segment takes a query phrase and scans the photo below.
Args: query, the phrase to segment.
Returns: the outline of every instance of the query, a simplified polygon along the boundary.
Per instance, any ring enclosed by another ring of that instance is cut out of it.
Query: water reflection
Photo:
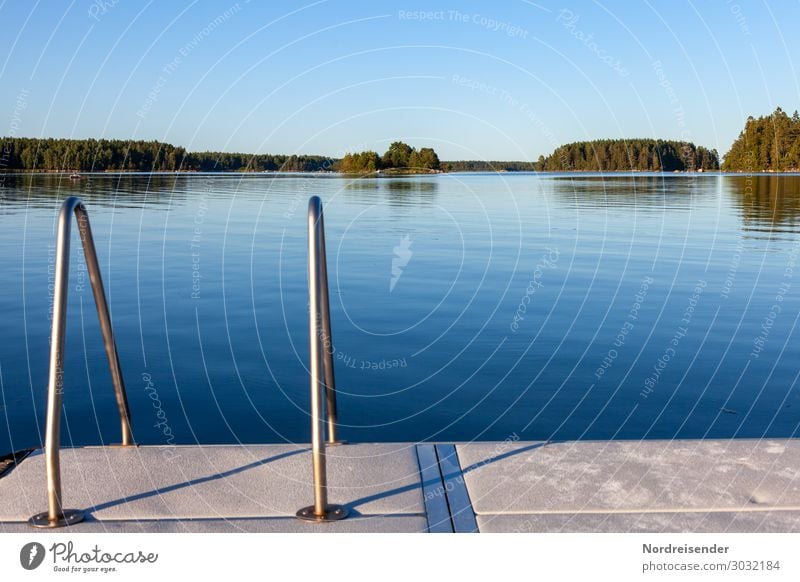
[[[660,213],[667,209],[673,212],[688,211],[699,197],[717,197],[717,187],[711,176],[697,176],[664,174],[596,175],[590,176],[577,174],[573,176],[559,176],[555,179],[543,181],[543,185],[556,201],[572,209],[607,210],[611,208],[635,208],[637,212],[652,213]]]
[[[389,206],[403,206],[433,203],[439,188],[439,181],[413,176],[405,178],[359,178],[349,181],[344,185],[344,189],[353,201],[373,203],[384,200]]]
[[[800,177],[781,175],[744,175],[740,176],[726,176],[723,183],[730,194],[734,205],[742,219],[744,230],[762,230],[777,227],[779,231],[785,231],[787,227],[796,227],[800,210]]]
[[[318,193],[326,203],[329,270],[344,437],[351,441],[501,440],[512,434],[528,439],[790,436],[796,433],[800,394],[795,383],[800,346],[794,315],[800,311],[799,287],[786,277],[797,259],[797,211],[800,204],[800,177],[622,174],[600,176],[509,173],[353,178],[325,175],[92,175],[76,183],[60,176],[6,176],[0,199],[0,264],[6,286],[0,298],[0,357],[4,410],[0,410],[0,452],[41,444],[46,380],[54,217],[61,199],[74,192],[88,201],[129,391],[137,439],[146,444],[165,444],[141,374],[151,377],[177,443],[308,441],[307,254],[305,202]],[[66,369],[71,388],[65,411],[73,444],[98,444],[119,438],[112,393],[92,387],[108,378],[101,337],[90,321],[92,300],[77,263],[71,280]],[[643,399],[642,387],[684,326],[687,330],[652,394]],[[613,351],[613,361],[598,380],[597,370]],[[560,258],[550,267],[541,262],[555,251]],[[776,300],[782,305],[781,316],[771,320]],[[653,279],[645,298],[640,289],[645,279]],[[705,291],[696,299],[693,290],[702,279]]]
[[[393,191],[413,191],[422,193],[425,192],[435,192],[438,188],[438,182],[411,180],[401,180],[394,179],[390,180],[382,181],[381,188]]]
[[[146,204],[157,206],[169,203],[179,203],[191,194],[196,193],[197,184],[174,174],[135,175],[131,174],[99,174],[85,175],[79,180],[71,180],[68,175],[47,174],[37,175],[11,175],[5,176],[2,211],[9,214],[23,212],[33,207],[49,207],[58,205],[68,196],[78,196],[94,207],[140,207]]]

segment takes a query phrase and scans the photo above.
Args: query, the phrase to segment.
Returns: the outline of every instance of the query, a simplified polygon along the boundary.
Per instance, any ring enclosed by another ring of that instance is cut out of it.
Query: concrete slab
[[[476,514],[588,513],[728,510],[737,512],[770,509],[800,509],[800,439],[780,440],[753,440],[616,441],[555,443],[487,443],[458,445],[457,449],[468,491]]]
[[[580,513],[576,514],[485,514],[477,517],[480,533],[583,533],[587,532],[612,533],[758,533],[766,532],[779,533],[800,533],[800,511],[721,512],[700,513],[692,512],[609,514]]]
[[[63,450],[61,456],[64,506],[90,510],[95,520],[165,520],[293,517],[298,509],[313,502],[310,450],[307,446],[287,445],[245,445],[233,446],[140,447],[136,448],[89,447]],[[402,444],[357,444],[328,448],[329,499],[333,503],[345,504],[354,515],[425,515],[421,484],[414,445]],[[26,521],[32,514],[46,510],[44,455],[37,451],[0,480],[0,522]]]
[[[57,531],[67,533],[423,533],[428,530],[425,516],[411,515],[397,516],[355,516],[341,521],[318,524],[290,518],[216,519],[118,520],[104,521],[91,520]],[[0,533],[53,533],[53,530],[34,529],[22,522],[0,522]]]
[[[427,532],[431,515],[426,513],[421,466],[430,474],[428,489],[445,501],[447,522],[453,523],[453,505],[463,514],[475,512],[480,532],[792,532],[800,532],[800,440],[738,440],[546,443],[517,442],[464,444],[454,445],[362,444],[328,448],[330,501],[348,506],[353,517],[339,523],[307,524],[293,519],[296,510],[312,502],[310,450],[304,445],[268,445],[113,448],[93,447],[62,450],[65,504],[90,511],[87,522],[65,531],[80,532]],[[25,522],[31,515],[46,509],[44,456],[38,450],[0,479],[0,532],[31,532]],[[462,497],[451,497],[454,490],[465,487]]]

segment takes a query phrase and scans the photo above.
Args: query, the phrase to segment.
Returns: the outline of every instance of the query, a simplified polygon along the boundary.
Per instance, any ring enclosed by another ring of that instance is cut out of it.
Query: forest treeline
[[[109,171],[200,171],[204,172],[265,171],[340,171],[346,173],[369,173],[381,170],[403,172],[447,171],[592,171],[641,170],[664,171],[719,168],[716,151],[684,143],[658,140],[600,140],[589,142],[578,142],[559,147],[547,159],[541,155],[538,162],[506,161],[455,161],[441,162],[433,148],[424,147],[418,150],[400,141],[393,142],[382,156],[372,150],[347,154],[340,160],[324,156],[304,155],[257,154],[218,152],[189,152],[181,147],[157,141],[43,139],[27,138],[3,138],[0,154],[0,170],[104,172]]]
[[[460,160],[458,161],[445,161],[441,162],[441,169],[446,172],[503,172],[526,171],[537,171],[535,162],[515,161],[491,161],[469,160]]]
[[[304,171],[309,172],[331,170],[338,160],[324,156],[300,155],[251,154],[220,152],[187,152],[184,148],[157,141],[137,141],[94,139],[78,140],[68,139],[0,138],[3,147],[0,153],[0,170],[63,171],[101,172],[106,171],[135,171],[148,172],[167,171]]]
[[[680,171],[719,170],[719,157],[716,150],[712,150],[687,142],[646,139],[632,139],[628,140],[617,139],[576,142],[560,146],[548,157],[541,156],[536,164],[537,171],[660,171],[667,172]]]
[[[747,119],[744,128],[725,157],[722,170],[744,172],[773,171],[800,171],[800,116],[796,110],[791,117],[779,107],[772,114],[755,118],[751,116]]]
[[[205,172],[262,171],[340,171],[346,173],[396,172],[545,171],[565,172],[570,171],[683,171],[716,170],[720,168],[720,159],[716,150],[681,141],[646,139],[580,141],[560,146],[548,156],[540,156],[537,162],[510,161],[440,161],[435,151],[428,147],[417,149],[399,141],[393,142],[382,156],[373,151],[349,153],[341,159],[311,155],[254,154],[219,152],[189,152],[181,147],[157,141],[100,140],[45,139],[7,137],[0,140],[0,171],[141,171],[201,171]],[[722,170],[737,172],[800,171],[800,116],[796,111],[790,116],[779,107],[772,114],[756,118],[750,117],[722,163]]]

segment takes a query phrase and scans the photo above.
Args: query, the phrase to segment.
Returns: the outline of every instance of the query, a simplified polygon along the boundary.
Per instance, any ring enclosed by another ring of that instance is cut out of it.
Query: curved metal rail
[[[71,221],[73,213],[76,217],[101,329],[121,422],[122,446],[134,446],[131,428],[131,418],[109,311],[87,212],[80,198],[70,196],[61,206],[58,222],[49,371],[45,450],[47,474],[48,511],[30,517],[29,523],[36,527],[51,528],[74,524],[84,520],[83,510],[63,509],[60,467],[60,433],[63,392],[63,366],[68,288]]]
[[[346,508],[328,503],[327,490],[325,424],[322,415],[323,406],[321,393],[324,387],[327,415],[327,430],[328,444],[342,444],[336,438],[337,422],[336,391],[333,364],[333,347],[331,331],[323,210],[320,197],[314,196],[309,201],[307,221],[308,225],[308,274],[309,296],[309,332],[312,454],[314,490],[314,505],[300,509],[296,515],[300,519],[318,522],[341,520],[349,515]],[[320,367],[325,379],[320,379]]]

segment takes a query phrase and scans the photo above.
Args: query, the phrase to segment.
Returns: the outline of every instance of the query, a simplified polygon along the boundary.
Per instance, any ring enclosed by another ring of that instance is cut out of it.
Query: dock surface
[[[64,506],[88,511],[86,522],[56,531],[89,532],[433,532],[800,532],[800,439],[768,440],[712,440],[533,442],[350,444],[327,448],[329,501],[348,507],[351,517],[342,521],[318,524],[296,520],[295,511],[313,503],[310,447],[304,445],[250,445],[95,447],[63,449],[61,454]],[[37,449],[0,476],[0,532],[32,532],[27,518],[47,509],[43,452]]]

